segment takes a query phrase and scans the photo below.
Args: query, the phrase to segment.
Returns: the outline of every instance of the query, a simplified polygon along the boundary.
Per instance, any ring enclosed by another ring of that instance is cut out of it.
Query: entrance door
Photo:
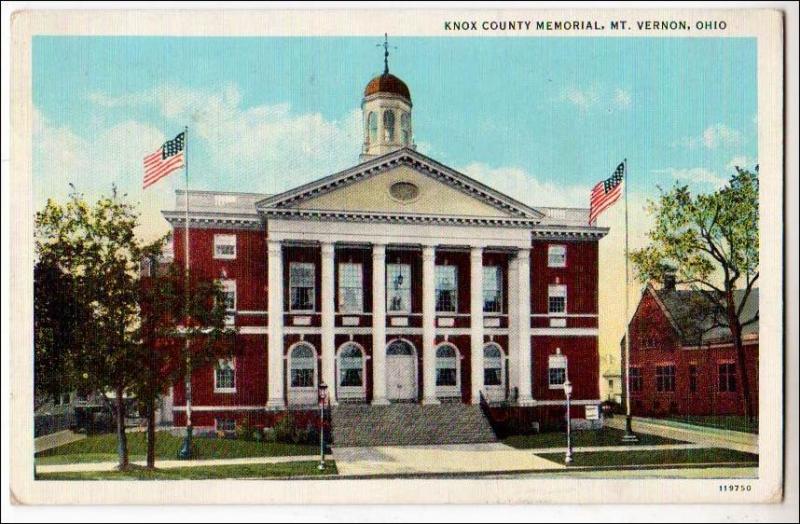
[[[389,400],[412,400],[416,398],[415,375],[415,357],[407,355],[388,355],[386,360],[387,370],[387,396]]]
[[[404,340],[395,340],[388,345],[386,351],[386,374],[387,396],[388,400],[413,400],[417,399],[416,354],[414,347],[408,342]]]

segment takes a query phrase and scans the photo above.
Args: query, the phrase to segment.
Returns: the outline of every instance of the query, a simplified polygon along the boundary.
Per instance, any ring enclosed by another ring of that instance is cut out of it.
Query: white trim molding
[[[599,328],[531,328],[531,336],[590,336],[595,337],[599,335]]]

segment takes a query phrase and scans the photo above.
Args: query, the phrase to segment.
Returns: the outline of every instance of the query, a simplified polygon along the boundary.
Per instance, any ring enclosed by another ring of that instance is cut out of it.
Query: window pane
[[[436,386],[457,386],[456,370],[455,368],[438,368],[437,371]]]
[[[410,265],[406,264],[387,264],[387,310],[391,312],[411,312],[410,302],[411,270]]]
[[[566,379],[566,372],[565,368],[549,368],[549,385],[563,385]]]
[[[548,267],[564,267],[566,264],[566,246],[560,245],[552,245],[548,247]]]
[[[343,312],[359,313],[363,311],[362,264],[345,263],[339,264],[339,308]]]
[[[375,142],[377,139],[377,116],[374,112],[370,112],[368,118],[369,138],[369,142]]]
[[[393,142],[395,135],[395,116],[393,110],[388,110],[384,112],[383,119],[385,138],[386,142]]]
[[[457,310],[457,293],[456,289],[457,271],[455,266],[436,266],[435,274],[436,288],[436,311],[453,312]]]
[[[502,385],[502,369],[499,367],[490,367],[486,366],[484,370],[484,385],[491,386],[497,386]]]
[[[483,269],[483,308],[484,312],[502,312],[502,272],[500,267],[492,266],[485,266]]]

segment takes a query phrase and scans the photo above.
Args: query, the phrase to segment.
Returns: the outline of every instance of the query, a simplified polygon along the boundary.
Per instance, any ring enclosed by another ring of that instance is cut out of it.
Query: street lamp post
[[[563,384],[564,392],[566,399],[566,429],[567,447],[565,457],[565,464],[570,465],[573,459],[572,456],[571,430],[570,415],[570,405],[572,390],[572,385],[568,378],[567,378]]]
[[[327,396],[327,390],[328,386],[324,383],[320,383],[318,393],[320,412],[320,432],[319,430],[320,438],[320,461],[318,466],[318,470],[323,471],[325,468],[324,443],[324,407]]]

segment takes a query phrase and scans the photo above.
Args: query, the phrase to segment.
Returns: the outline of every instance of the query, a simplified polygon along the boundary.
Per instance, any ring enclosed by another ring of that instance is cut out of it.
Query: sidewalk
[[[305,455],[300,456],[256,457],[250,457],[230,459],[184,460],[156,460],[156,467],[160,469],[207,466],[216,466],[250,464],[273,464],[306,461],[319,461],[319,455]],[[37,473],[84,472],[116,471],[118,462],[100,462],[98,463],[84,463],[49,465],[36,465],[35,469]],[[131,461],[131,465],[146,466],[145,461]],[[326,460],[330,459],[330,455],[326,455]]]
[[[666,421],[657,419],[634,417],[632,421],[632,427],[633,431],[696,443],[704,447],[726,448],[737,451],[758,454],[758,435],[709,427],[692,425],[674,421]],[[615,418],[605,420],[606,426],[618,429],[625,429],[625,417]]]

